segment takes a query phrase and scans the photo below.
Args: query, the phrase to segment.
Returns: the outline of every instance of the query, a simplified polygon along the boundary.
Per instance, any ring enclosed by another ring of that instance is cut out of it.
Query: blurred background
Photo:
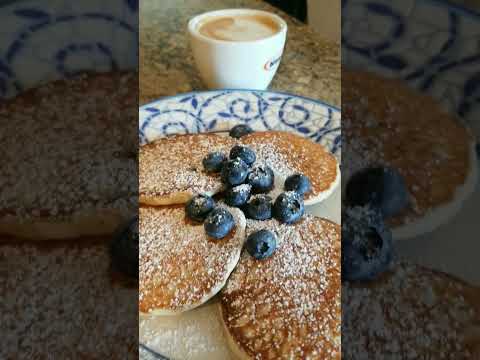
[[[340,40],[340,18],[341,0],[298,0],[294,1],[288,0],[264,0],[267,2],[279,8],[303,22],[307,23],[329,40],[338,41]]]
[[[341,37],[341,0],[263,0],[279,8],[303,22],[307,23],[326,38],[333,41],[340,41]],[[475,11],[480,13],[480,0],[450,0],[449,2]]]

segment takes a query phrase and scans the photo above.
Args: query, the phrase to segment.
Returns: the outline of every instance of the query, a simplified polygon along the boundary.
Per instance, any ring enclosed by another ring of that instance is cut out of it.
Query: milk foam
[[[245,16],[223,17],[204,21],[199,27],[199,32],[203,35],[217,40],[236,41],[248,41],[257,40],[269,37],[277,33],[280,29],[279,25],[273,20],[264,16]]]

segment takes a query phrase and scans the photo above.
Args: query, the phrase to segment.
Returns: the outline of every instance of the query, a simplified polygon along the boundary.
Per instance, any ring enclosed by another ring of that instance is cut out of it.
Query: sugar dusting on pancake
[[[247,220],[247,235],[259,229],[269,229],[276,234],[279,242],[277,250],[271,257],[261,261],[256,260],[244,251],[221,296],[223,320],[231,341],[234,351],[244,358],[267,359],[277,359],[281,357],[323,359],[340,359],[340,229],[337,224],[308,215],[295,225],[280,224],[275,220],[260,222]]]
[[[400,81],[396,80],[381,78],[374,74],[343,70],[342,75],[342,94],[343,102],[342,123],[343,149],[343,176],[348,180],[353,173],[366,167],[384,165],[396,168],[405,179],[412,200],[410,208],[389,221],[396,238],[411,237],[419,233],[430,231],[453,215],[474,188],[476,175],[475,166],[475,155],[472,135],[461,121],[445,111],[431,98],[413,91]]]
[[[241,138],[242,142],[253,149],[257,155],[257,162],[265,164],[271,167],[275,171],[275,176],[279,178],[280,182],[275,182],[282,188],[277,190],[283,191],[284,182],[287,177],[296,173],[301,173],[305,175],[310,179],[312,186],[312,190],[304,196],[306,205],[312,205],[321,201],[328,197],[338,185],[340,181],[340,172],[336,158],[321,145],[313,142],[309,139],[288,132],[274,131],[258,132],[250,134]]]
[[[401,359],[476,359],[480,354],[480,290],[448,275],[408,263],[400,263],[378,280],[368,284],[363,283],[355,284],[347,283],[342,286],[342,341],[347,345],[342,348],[344,360],[358,359],[358,354],[363,354],[366,358],[374,360],[396,358],[402,353]]]
[[[139,260],[139,310],[144,313],[171,314],[189,310],[198,306],[205,302],[213,296],[222,288],[231,272],[237,263],[244,241],[245,218],[239,209],[228,208],[235,220],[235,228],[226,238],[216,240],[208,237],[202,224],[192,222],[186,218],[184,206],[171,206],[169,207],[140,207],[139,214]]]
[[[139,181],[140,203],[155,205],[166,205],[184,203],[195,194],[203,193],[212,195],[223,190],[223,186],[219,175],[205,172],[202,162],[203,158],[211,152],[220,151],[228,155],[231,149],[235,144],[240,143],[250,147],[256,152],[257,160],[255,164],[266,164],[272,168],[276,177],[274,193],[283,192],[283,184],[287,176],[297,173],[302,173],[309,177],[312,183],[312,191],[305,195],[305,204],[311,205],[321,201],[330,195],[340,182],[340,173],[337,161],[322,145],[314,143],[310,140],[287,132],[275,131],[253,133],[243,137],[238,141],[229,137],[212,134],[199,134],[179,135],[163,138],[141,147],[139,154]]]
[[[36,221],[64,222],[75,221],[77,217],[92,215],[101,216],[102,212],[114,213],[124,217],[137,210],[137,163],[138,135],[131,130],[136,128],[137,115],[136,108],[137,75],[134,71],[125,73],[81,74],[69,79],[55,81],[27,91],[10,100],[4,101],[0,104],[2,163],[0,170],[0,214],[2,222],[28,225]]]
[[[114,277],[110,268],[110,255],[104,239],[87,244],[88,240],[74,244],[70,242],[46,246],[33,243],[20,243],[16,240],[0,244],[0,291],[2,298],[0,305],[0,321],[4,330],[9,329],[3,335],[0,350],[0,359],[17,359],[21,353],[32,359],[45,359],[54,356],[61,359],[75,358],[94,359],[138,359],[138,325],[137,321],[138,291],[136,284],[125,283]]]
[[[141,203],[154,204],[160,202],[162,198],[165,199],[165,205],[185,202],[195,194],[204,193],[212,195],[223,188],[219,174],[212,174],[205,171],[202,162],[203,158],[212,152],[218,151],[228,154],[235,143],[234,139],[214,134],[192,134],[167,137],[141,147],[139,151],[139,185],[140,199]],[[176,197],[176,193],[181,195]]]

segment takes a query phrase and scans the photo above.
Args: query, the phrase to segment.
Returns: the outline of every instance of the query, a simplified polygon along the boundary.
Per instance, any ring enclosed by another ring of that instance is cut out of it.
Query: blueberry
[[[225,203],[230,206],[238,207],[242,206],[246,204],[250,198],[252,187],[248,184],[243,184],[232,188],[228,189],[225,194]]]
[[[295,174],[288,177],[285,182],[284,187],[286,191],[294,191],[299,194],[303,195],[311,190],[311,183],[308,177],[302,174]]]
[[[231,149],[230,154],[230,159],[240,158],[241,159],[249,166],[251,166],[256,160],[256,156],[254,151],[248,147],[237,145],[236,145]]]
[[[273,170],[269,167],[265,165],[261,165],[253,168],[250,172],[247,177],[247,183],[251,185],[253,193],[263,193],[268,192],[273,189],[274,183],[274,175]]]
[[[237,139],[254,132],[252,128],[249,126],[244,124],[240,124],[235,126],[230,130],[229,135],[234,138],[238,138]]]
[[[364,206],[369,204],[373,207],[379,208],[385,218],[395,216],[408,207],[409,203],[409,194],[404,179],[396,169],[385,167],[376,167],[362,170],[352,176],[348,182],[346,188],[346,203],[350,206]]]
[[[368,206],[361,207],[356,206],[351,208],[347,208],[342,216],[342,279],[349,281],[368,281],[377,278],[382,272],[386,271],[393,260],[392,237],[391,233],[383,221],[382,216],[379,210]]]
[[[243,183],[248,175],[249,169],[248,165],[240,158],[236,158],[226,162],[223,167],[221,172],[222,180],[226,185],[235,186]]]
[[[290,192],[285,192],[279,195],[275,201],[273,208],[273,213],[275,218],[282,223],[292,224],[300,220],[303,215],[305,210],[302,196],[295,192],[289,191]]]
[[[217,208],[211,211],[205,220],[204,224],[204,228],[207,234],[211,237],[218,239],[224,238],[226,236],[231,232],[235,224],[234,219],[231,213],[227,210],[223,208]]]
[[[138,217],[136,217],[121,227],[114,236],[110,244],[110,252],[113,268],[128,276],[138,279],[139,259],[138,261],[139,246]]]
[[[206,171],[209,172],[215,173],[220,172],[224,163],[227,159],[226,155],[220,152],[212,152],[207,155],[203,160],[203,165]]]
[[[188,201],[185,207],[186,214],[189,219],[199,222],[203,222],[208,214],[214,209],[215,203],[213,199],[207,195],[200,194],[193,197]]]
[[[264,195],[257,195],[246,205],[245,212],[248,218],[259,220],[266,220],[272,218],[272,200],[270,196]]]
[[[275,235],[270,231],[262,229],[253,233],[249,235],[246,241],[246,249],[251,256],[258,260],[264,259],[272,255],[276,249],[277,241]]]

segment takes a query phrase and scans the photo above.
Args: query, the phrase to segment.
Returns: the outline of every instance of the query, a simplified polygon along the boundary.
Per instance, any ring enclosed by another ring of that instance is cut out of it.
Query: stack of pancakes
[[[239,140],[215,134],[179,135],[160,139],[139,149],[140,216],[139,221],[140,243],[139,308],[142,313],[165,314],[181,313],[201,305],[221,291],[219,298],[223,321],[233,353],[243,358],[271,359],[288,358],[334,359],[340,357],[340,227],[329,221],[308,215],[294,225],[281,224],[275,220],[261,221],[247,220],[239,209],[229,209],[234,216],[236,225],[233,232],[224,239],[215,240],[208,237],[201,224],[191,222],[185,217],[184,203],[196,194],[214,195],[223,191],[224,187],[218,174],[205,173],[201,160],[210,152],[219,151],[228,154],[235,144],[243,144],[253,149],[257,156],[256,164],[265,164],[271,167],[276,177],[274,193],[282,192],[284,180],[293,173],[303,173],[311,179],[313,190],[304,196],[306,204],[315,204],[327,198],[339,183],[340,173],[336,159],[320,145],[290,133],[273,131],[248,134]],[[268,229],[277,235],[277,249],[271,257],[257,261],[242,249],[246,236],[258,229]]]

